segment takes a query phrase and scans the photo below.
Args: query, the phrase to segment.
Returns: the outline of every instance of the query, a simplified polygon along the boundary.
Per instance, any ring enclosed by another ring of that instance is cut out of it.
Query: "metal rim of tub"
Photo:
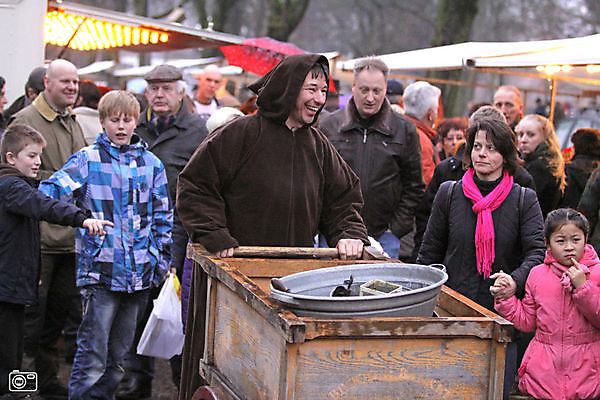
[[[437,299],[442,286],[448,279],[444,265],[438,264],[428,266],[415,264],[395,263],[379,263],[375,264],[353,264],[306,271],[292,274],[279,279],[291,292],[286,292],[276,289],[271,285],[271,297],[279,301],[289,308],[310,311],[330,313],[339,313],[366,312],[407,307],[420,303],[430,303],[433,298]],[[352,274],[356,286],[372,279],[379,279],[394,283],[415,282],[424,286],[397,294],[385,295],[339,297],[330,297],[328,294],[334,286],[339,285]],[[320,293],[317,295],[302,294],[310,291]]]

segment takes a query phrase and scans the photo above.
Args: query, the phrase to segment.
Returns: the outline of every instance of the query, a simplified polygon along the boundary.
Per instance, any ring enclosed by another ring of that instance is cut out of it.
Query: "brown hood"
[[[258,95],[257,103],[258,109],[258,113],[266,118],[282,123],[286,121],[295,104],[307,74],[314,65],[321,64],[326,74],[325,79],[329,83],[329,66],[327,58],[321,55],[315,54],[300,54],[288,56],[261,78],[249,86],[249,89]],[[323,107],[322,107],[314,118],[313,123],[317,120],[318,115]]]
[[[7,176],[19,176],[24,177],[26,176],[17,169],[8,164],[6,164],[2,163],[1,165],[0,163],[0,178]]]

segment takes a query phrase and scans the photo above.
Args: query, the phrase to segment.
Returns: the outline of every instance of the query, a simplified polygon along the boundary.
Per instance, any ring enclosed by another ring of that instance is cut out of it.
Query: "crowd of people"
[[[599,399],[597,372],[600,365],[600,262],[596,252],[600,243],[600,130],[582,127],[572,137],[574,148],[568,160],[562,153],[551,121],[539,114],[525,114],[520,91],[514,86],[499,86],[490,103],[477,103],[466,116],[442,117],[441,89],[423,80],[405,86],[390,77],[387,65],[374,56],[355,63],[350,101],[341,108],[326,106],[330,79],[329,64],[324,56],[305,54],[288,57],[248,88],[255,93],[244,102],[215,96],[224,79],[216,66],[207,67],[199,78],[195,98],[189,97],[181,70],[168,64],[158,65],[144,76],[147,83],[144,96],[103,87],[79,78],[75,65],[61,58],[31,72],[23,95],[0,115],[0,173],[0,269],[4,276],[0,289],[0,369],[0,399],[20,398],[10,391],[9,373],[16,370],[37,371],[39,395],[45,399],[147,399],[152,393],[155,359],[136,354],[136,347],[166,275],[175,273],[182,281],[183,314],[186,312],[192,265],[185,255],[188,242],[198,242],[217,257],[231,257],[238,246],[336,246],[341,259],[359,259],[364,246],[376,241],[391,258],[424,264],[445,264],[448,274],[447,286],[514,323],[517,331],[506,353],[504,398],[517,391],[541,399]],[[57,379],[58,342],[62,334],[72,368],[67,388]],[[176,356],[170,360],[173,383],[179,388],[183,358]],[[5,80],[0,77],[0,112],[6,104]]]

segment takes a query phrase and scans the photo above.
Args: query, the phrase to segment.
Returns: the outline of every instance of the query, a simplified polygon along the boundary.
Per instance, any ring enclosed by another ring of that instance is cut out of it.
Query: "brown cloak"
[[[211,252],[242,245],[285,246],[312,246],[314,236],[318,230],[325,235],[330,245],[335,245],[342,238],[360,239],[368,243],[366,229],[359,214],[363,202],[358,178],[340,156],[325,136],[310,123],[292,132],[284,123],[295,104],[306,75],[315,64],[320,63],[328,76],[328,63],[325,57],[312,54],[289,56],[251,87],[258,93],[258,114],[238,118],[218,129],[203,142],[179,176],[177,196],[177,210],[182,222],[192,241],[201,243]]]

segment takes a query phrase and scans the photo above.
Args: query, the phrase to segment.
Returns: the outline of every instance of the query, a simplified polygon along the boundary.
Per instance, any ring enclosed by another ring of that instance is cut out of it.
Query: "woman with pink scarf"
[[[446,266],[449,278],[446,285],[494,312],[494,300],[489,289],[494,283],[490,276],[501,271],[507,273],[507,284],[498,290],[497,296],[504,299],[516,295],[522,298],[528,274],[532,267],[541,263],[544,259],[543,220],[536,193],[528,188],[523,188],[514,182],[513,177],[520,165],[515,137],[506,123],[493,120],[483,120],[476,123],[467,130],[466,144],[462,163],[467,170],[461,181],[450,181],[442,184],[436,195],[422,244],[417,259],[417,263],[424,264],[442,263]],[[516,356],[511,348],[511,357],[507,355],[505,395],[510,391],[516,367]]]

